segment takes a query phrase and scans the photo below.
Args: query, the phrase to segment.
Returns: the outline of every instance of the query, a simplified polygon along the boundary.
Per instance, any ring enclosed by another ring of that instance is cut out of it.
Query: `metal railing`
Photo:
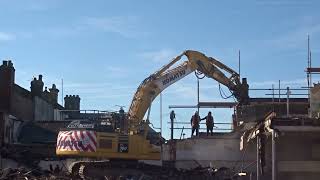
[[[215,128],[213,130],[213,131],[218,132],[229,132],[233,130],[232,125],[234,124],[230,123],[226,123],[219,122],[215,123],[214,122]],[[174,125],[172,129],[171,127],[168,129],[172,130],[170,129],[177,130],[181,130],[180,135],[180,140],[183,136],[183,140],[185,135],[184,131],[187,130],[191,130],[192,128],[190,122],[185,122],[186,121],[182,122],[173,122],[173,124],[177,124],[184,125],[183,127],[174,127]],[[215,125],[228,125],[231,127],[229,128],[220,128]],[[199,130],[205,130],[208,128],[201,128],[200,126]],[[171,124],[171,122],[167,122],[167,124]],[[201,124],[207,124],[205,123],[198,123]],[[191,127],[186,127],[188,125]],[[173,133],[171,136],[173,137]],[[172,131],[171,132],[172,134]]]
[[[103,115],[107,115],[112,113],[112,111],[98,110],[93,110],[87,109],[89,110],[58,110],[54,112],[54,120],[57,121],[70,120],[70,117],[69,119],[68,115],[76,113],[88,115],[90,114],[91,115],[97,115],[95,116]]]

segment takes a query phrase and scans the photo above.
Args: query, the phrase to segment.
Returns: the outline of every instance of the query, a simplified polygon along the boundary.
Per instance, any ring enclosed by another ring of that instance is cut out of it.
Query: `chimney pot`
[[[13,67],[13,64],[11,60],[8,61],[8,66],[11,67]]]

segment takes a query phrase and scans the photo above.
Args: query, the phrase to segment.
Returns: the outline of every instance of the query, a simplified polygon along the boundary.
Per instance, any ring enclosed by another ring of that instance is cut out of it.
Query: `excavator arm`
[[[169,63],[153,74],[151,75],[142,82],[138,88],[133,98],[131,105],[129,109],[128,116],[129,122],[132,128],[142,122],[144,116],[147,110],[150,106],[153,100],[165,89],[169,86],[183,78],[194,71],[198,71],[202,73],[206,76],[211,78],[228,87],[240,104],[244,104],[248,103],[249,96],[248,95],[248,85],[245,78],[241,84],[239,74],[233,70],[216,59],[206,56],[200,52],[191,50],[187,50],[175,58]],[[173,67],[184,55],[188,59],[181,64],[177,66]],[[222,71],[222,70],[229,73],[230,75],[228,78]]]
[[[143,119],[146,112],[150,107],[152,102],[158,95],[158,94],[169,86],[193,72],[198,71],[211,78],[228,87],[239,103],[245,103],[249,100],[248,93],[248,85],[243,79],[241,84],[239,78],[239,74],[216,59],[208,57],[201,53],[196,51],[187,50],[175,58],[169,63],[156,72],[152,74],[141,83],[135,94],[128,112],[129,134],[117,132],[104,131],[105,125],[96,123],[93,127],[88,129],[79,127],[60,131],[57,140],[56,153],[58,156],[71,157],[81,157],[81,159],[89,159],[73,162],[69,167],[72,175],[85,179],[88,177],[117,177],[130,175],[141,178],[148,177],[154,179],[158,177],[162,174],[170,174],[174,170],[172,178],[176,178],[178,173],[179,177],[184,177],[188,172],[184,173],[178,171],[174,168],[159,167],[161,170],[160,174],[155,170],[155,165],[142,164],[137,161],[142,160],[161,160],[161,147],[152,143],[148,137],[148,131],[149,127],[148,120],[144,121]],[[188,57],[180,65],[178,62],[184,56]],[[97,159],[108,159],[108,161],[94,161]],[[228,72],[228,76],[224,75]]]

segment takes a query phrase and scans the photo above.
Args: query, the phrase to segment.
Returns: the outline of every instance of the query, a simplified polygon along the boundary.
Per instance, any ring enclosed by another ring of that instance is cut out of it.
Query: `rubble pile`
[[[11,168],[7,168],[3,169],[0,169],[0,180],[10,180],[14,179],[21,180],[19,179],[30,180],[68,180],[72,178],[69,175],[69,174],[62,172],[54,172],[46,170],[45,171],[37,169],[30,169],[32,170],[25,168],[15,168],[17,169]]]

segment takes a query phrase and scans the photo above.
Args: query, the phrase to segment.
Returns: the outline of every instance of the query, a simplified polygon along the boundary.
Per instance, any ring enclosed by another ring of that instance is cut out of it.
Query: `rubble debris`
[[[26,168],[22,167],[18,168],[10,168],[0,169],[0,180],[24,179],[27,180],[62,180],[79,179],[83,179],[79,177],[73,176],[69,173],[61,171],[58,167],[53,168],[51,165],[50,170],[40,170],[39,168],[31,169]],[[171,171],[161,172],[162,169],[157,168],[158,172],[157,179],[173,179],[171,180],[182,178],[187,180],[203,178],[210,180],[229,180],[237,179],[233,172],[232,172],[227,168],[214,169],[210,167],[202,167],[198,167],[193,169],[187,170],[182,170],[172,169]],[[116,178],[113,176],[100,176],[97,174],[96,175],[88,176],[84,179],[93,179],[100,178],[105,179]],[[154,179],[154,177],[148,176],[146,173],[143,177],[148,179],[147,177]],[[132,179],[136,179],[136,177],[132,177]],[[126,178],[130,177],[128,175]]]
[[[43,170],[38,169],[40,168],[33,169],[29,169],[21,167],[19,168],[10,168],[0,169],[0,180],[10,180],[14,179],[37,180],[67,180],[71,179],[70,175],[67,173],[59,171],[53,170],[55,171]]]

